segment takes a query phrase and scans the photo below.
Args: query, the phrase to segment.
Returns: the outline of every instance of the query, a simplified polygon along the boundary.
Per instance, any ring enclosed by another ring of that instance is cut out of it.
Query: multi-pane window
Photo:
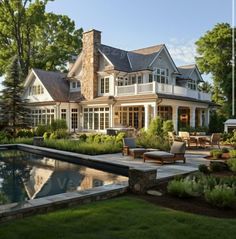
[[[172,107],[170,106],[158,106],[158,117],[159,115],[161,119],[164,120],[172,120]]]
[[[81,81],[71,81],[70,83],[70,87],[71,91],[76,91],[80,90],[81,85],[80,82]]]
[[[107,107],[105,108],[84,108],[84,129],[89,130],[103,130],[109,127],[109,108]]]
[[[54,109],[34,109],[36,110],[31,110],[31,116],[32,122],[32,126],[42,125],[49,124],[54,120]]]
[[[29,95],[37,95],[44,94],[44,88],[40,85],[34,85],[30,87],[29,90]]]
[[[78,109],[71,109],[71,128],[74,129],[78,129]]]
[[[149,74],[149,80],[148,78],[149,82],[149,83],[153,82],[153,74]]]
[[[194,90],[196,90],[197,86],[196,88],[196,82],[192,80],[189,80],[188,83],[188,88]]]
[[[67,110],[65,109],[61,109],[61,119],[66,120],[67,116]]]
[[[169,70],[167,69],[157,68],[154,72],[154,80],[160,83],[164,84],[168,84],[169,72]]]
[[[109,83],[109,77],[105,77],[107,78],[101,78],[100,81],[100,93],[102,94],[109,93],[109,86],[110,88]]]
[[[143,83],[143,79],[142,75],[138,75],[137,79],[138,77],[138,84],[142,84]]]
[[[130,126],[138,129],[144,127],[144,107],[139,106],[137,107],[116,107],[116,109],[115,113],[118,119],[118,122],[115,122],[119,125],[121,125],[125,127],[129,127]]]

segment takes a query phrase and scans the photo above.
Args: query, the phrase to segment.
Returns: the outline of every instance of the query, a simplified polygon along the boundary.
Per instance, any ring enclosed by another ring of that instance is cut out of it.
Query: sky
[[[216,23],[225,22],[231,23],[232,13],[232,0],[56,0],[47,4],[47,11],[67,15],[75,22],[77,28],[82,28],[86,31],[92,29],[96,29],[102,31],[102,43],[108,45],[127,50],[131,50],[154,45],[165,43],[173,58],[177,66],[181,65],[194,63],[194,56],[196,56],[196,49],[194,43],[197,40],[209,30],[213,28]],[[210,76],[205,76],[205,80],[209,80]]]

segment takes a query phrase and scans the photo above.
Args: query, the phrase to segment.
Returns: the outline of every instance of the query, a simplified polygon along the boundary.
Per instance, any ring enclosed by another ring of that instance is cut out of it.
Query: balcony
[[[192,90],[187,88],[174,85],[158,83],[156,82],[150,82],[152,83],[137,84],[122,86],[116,86],[115,89],[115,96],[121,96],[140,95],[144,94],[157,93],[166,94],[180,96],[187,97],[204,101],[211,101],[211,94],[197,91],[198,90]]]

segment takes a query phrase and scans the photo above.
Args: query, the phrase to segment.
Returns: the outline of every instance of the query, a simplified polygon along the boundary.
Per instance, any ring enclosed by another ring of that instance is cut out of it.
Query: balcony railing
[[[136,84],[124,86],[116,86],[115,96],[139,95],[153,93],[169,94],[173,95],[180,96],[188,97],[205,101],[211,101],[211,94],[197,91],[198,90],[192,90],[187,88],[174,85],[158,83],[156,82],[152,82],[150,83]]]

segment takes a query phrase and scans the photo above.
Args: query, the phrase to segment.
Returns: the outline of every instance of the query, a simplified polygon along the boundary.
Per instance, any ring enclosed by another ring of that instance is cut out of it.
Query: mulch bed
[[[163,195],[161,196],[143,195],[139,195],[138,197],[149,202],[154,204],[158,206],[162,206],[168,208],[180,211],[192,213],[200,215],[215,217],[220,218],[236,218],[236,209],[228,208],[230,209],[220,209],[213,206],[212,206],[205,201],[204,198],[188,198],[183,199],[172,196],[166,193],[167,182],[163,183],[162,183],[154,188],[153,189],[163,193]]]

